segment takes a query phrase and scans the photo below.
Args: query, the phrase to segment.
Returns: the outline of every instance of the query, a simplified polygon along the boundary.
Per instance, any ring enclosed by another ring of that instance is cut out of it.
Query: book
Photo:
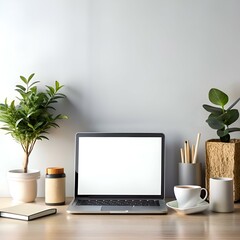
[[[0,209],[0,217],[16,219],[28,221],[33,220],[37,218],[43,217],[49,215],[55,214],[57,213],[57,209],[55,208],[47,207],[45,206],[32,203],[24,203],[22,204],[21,204],[13,206],[6,208]]]

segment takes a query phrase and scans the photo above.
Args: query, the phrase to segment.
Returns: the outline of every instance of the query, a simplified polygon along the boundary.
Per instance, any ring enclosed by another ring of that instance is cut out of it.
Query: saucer
[[[192,214],[204,211],[208,209],[209,205],[209,203],[205,201],[202,202],[198,204],[194,207],[186,208],[178,208],[178,204],[176,200],[174,201],[168,202],[166,205],[170,208],[175,210],[177,213],[182,214]]]

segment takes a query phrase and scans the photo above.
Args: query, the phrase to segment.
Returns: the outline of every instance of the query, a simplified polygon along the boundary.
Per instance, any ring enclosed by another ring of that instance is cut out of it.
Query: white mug
[[[234,208],[233,191],[233,179],[231,178],[226,178],[220,177],[218,178],[210,178],[210,191],[209,195],[210,206],[210,210],[217,212],[233,212]]]
[[[201,188],[201,186],[195,185],[178,185],[174,187],[174,193],[177,200],[178,206],[180,208],[189,208],[194,207],[198,204],[204,201],[207,197],[207,191],[205,188]],[[205,195],[204,198],[201,198],[201,191],[205,191]]]

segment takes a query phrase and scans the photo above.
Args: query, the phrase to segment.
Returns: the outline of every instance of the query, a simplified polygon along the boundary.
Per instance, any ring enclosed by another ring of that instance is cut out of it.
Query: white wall
[[[166,164],[166,194],[171,197],[173,185],[177,183],[177,165],[180,158],[179,149],[186,138],[194,142],[198,131],[202,133],[199,160],[204,163],[204,140],[216,137],[215,132],[208,127],[205,122],[207,114],[202,108],[202,104],[208,102],[207,93],[211,87],[217,87],[227,92],[232,101],[239,97],[240,59],[240,1],[234,0],[90,0],[0,0],[0,74],[1,78],[0,97],[1,103],[7,95],[10,99],[15,96],[14,87],[18,82],[20,75],[27,76],[34,72],[43,85],[52,83],[56,80],[65,85],[64,93],[69,97],[58,105],[58,111],[69,115],[69,120],[60,122],[60,128],[52,130],[49,141],[38,142],[31,156],[30,167],[40,169],[43,175],[39,182],[39,197],[44,195],[44,176],[45,168],[51,166],[64,166],[67,176],[67,196],[73,195],[73,178],[74,138],[75,132],[83,130],[89,131],[150,132],[165,132],[167,155]],[[22,155],[21,147],[2,131],[0,135],[0,196],[9,196],[5,172],[9,169],[21,167]],[[235,138],[240,134],[234,134]]]

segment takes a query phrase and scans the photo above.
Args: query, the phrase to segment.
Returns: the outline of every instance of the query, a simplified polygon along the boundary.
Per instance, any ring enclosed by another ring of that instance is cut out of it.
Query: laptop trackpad
[[[133,208],[130,206],[102,206],[101,211],[105,211],[109,212],[110,211],[118,211],[127,212],[131,210]]]

